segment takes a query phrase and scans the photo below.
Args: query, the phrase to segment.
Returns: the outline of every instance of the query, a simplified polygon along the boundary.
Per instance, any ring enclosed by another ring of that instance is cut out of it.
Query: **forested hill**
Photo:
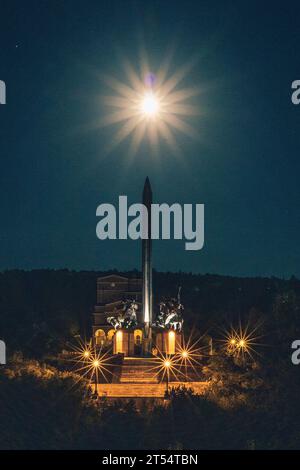
[[[20,349],[26,351],[44,351],[59,348],[71,336],[77,333],[89,336],[91,323],[91,313],[96,300],[96,278],[112,272],[107,272],[56,270],[34,270],[30,271],[12,270],[0,273],[0,338],[4,338],[11,349]],[[202,275],[183,273],[166,273],[154,272],[153,279],[155,306],[162,297],[176,296],[178,287],[182,286],[182,301],[185,307],[185,321],[188,326],[195,326],[200,329],[220,327],[240,319],[246,322],[250,316],[254,319],[267,318],[269,322],[287,322],[292,323],[296,334],[299,315],[300,280],[294,278],[283,280],[276,278],[240,278],[208,274]],[[131,276],[141,275],[136,271],[120,273]]]

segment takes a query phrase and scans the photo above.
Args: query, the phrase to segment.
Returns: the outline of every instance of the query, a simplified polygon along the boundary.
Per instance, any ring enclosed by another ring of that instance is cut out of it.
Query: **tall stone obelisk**
[[[152,313],[152,259],[151,226],[151,215],[152,193],[150,182],[148,176],[145,181],[143,192],[143,205],[147,208],[146,223],[148,237],[142,240],[142,264],[143,286],[143,320],[144,324],[146,341],[145,348],[149,352],[151,344],[151,335]]]

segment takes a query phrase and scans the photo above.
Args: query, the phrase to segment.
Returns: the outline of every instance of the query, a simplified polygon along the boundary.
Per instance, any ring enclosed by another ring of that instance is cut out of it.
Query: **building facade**
[[[93,317],[93,336],[95,344],[99,346],[103,346],[112,343],[113,337],[115,333],[115,328],[106,320],[110,317],[118,317],[124,313],[123,309],[125,300],[135,300],[139,307],[137,313],[137,321],[138,325],[136,329],[142,333],[142,328],[137,328],[143,324],[142,317],[142,279],[135,277],[127,277],[114,274],[97,278],[97,303],[94,308]],[[139,335],[135,334],[135,342],[142,341],[142,337],[138,337]]]

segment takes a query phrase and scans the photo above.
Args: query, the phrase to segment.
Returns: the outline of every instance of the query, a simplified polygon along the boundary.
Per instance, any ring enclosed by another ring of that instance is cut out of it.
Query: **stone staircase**
[[[156,375],[156,370],[153,369],[155,365],[151,359],[147,358],[137,358],[125,357],[121,370],[120,379],[120,384],[131,384],[131,388],[135,384],[158,384],[158,379]]]
[[[159,379],[156,375],[157,369],[154,369],[157,363],[150,358],[125,357],[122,365],[118,366],[118,373],[115,375],[112,383],[104,383],[98,384],[98,394],[100,397],[117,398],[156,398],[163,399],[166,388],[166,382],[159,383]],[[173,382],[174,379],[169,382],[169,387],[177,387],[181,385],[192,388],[196,394],[203,394],[208,386],[208,382],[202,382],[197,378],[189,382]],[[91,387],[94,391],[94,386],[92,383]]]

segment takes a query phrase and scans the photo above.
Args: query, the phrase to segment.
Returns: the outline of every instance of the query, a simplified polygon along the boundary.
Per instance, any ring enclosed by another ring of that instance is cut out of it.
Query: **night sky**
[[[0,192],[1,198],[0,269],[64,268],[105,270],[112,268],[123,270],[140,267],[140,243],[132,241],[99,241],[96,237],[96,207],[103,202],[116,203],[119,195],[127,194],[130,203],[139,202],[145,177],[150,177],[155,202],[205,203],[205,246],[200,252],[184,251],[184,241],[158,241],[153,245],[154,267],[159,270],[258,276],[270,275],[287,277],[300,274],[300,184],[300,108],[291,104],[291,82],[300,78],[299,59],[300,30],[299,26],[300,2],[225,1],[114,1],[86,0],[0,1],[0,77],[7,85],[7,104],[0,107]],[[104,111],[98,98],[108,91],[100,77],[103,72],[127,83],[120,58],[127,57],[135,68],[139,69],[139,50],[143,44],[156,71],[171,47],[175,51],[170,73],[177,70],[193,57],[197,57],[197,63],[181,82],[183,87],[201,86],[202,91],[196,102],[201,111],[200,116],[189,117],[189,122],[198,130],[200,138],[195,140],[179,132],[174,133],[183,154],[176,155],[162,142],[157,156],[153,155],[148,140],[144,140],[137,155],[131,158],[128,153],[130,139],[126,139],[108,155],[104,150],[119,125],[98,129],[96,124]]]

